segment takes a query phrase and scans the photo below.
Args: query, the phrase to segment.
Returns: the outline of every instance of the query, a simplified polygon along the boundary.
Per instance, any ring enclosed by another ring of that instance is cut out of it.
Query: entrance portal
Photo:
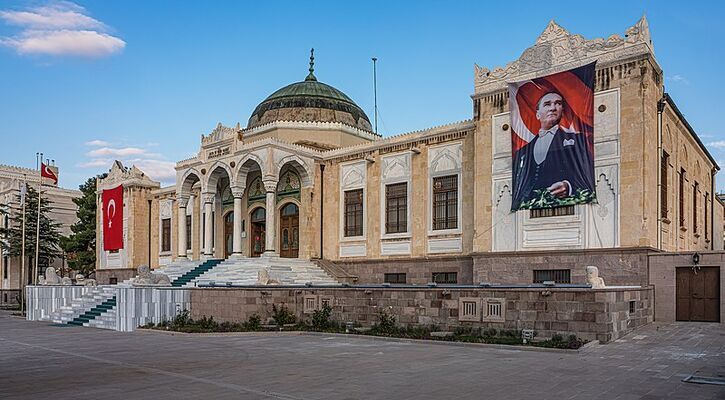
[[[297,258],[299,250],[299,209],[297,205],[293,203],[289,203],[282,208],[280,218],[280,257],[291,258]]]
[[[231,255],[233,251],[233,239],[234,217],[234,212],[228,212],[224,218],[225,257],[225,259]]]
[[[266,230],[265,226],[266,218],[265,208],[259,207],[252,212],[250,220],[251,224],[251,255],[253,257],[259,257],[265,250],[265,234]]]

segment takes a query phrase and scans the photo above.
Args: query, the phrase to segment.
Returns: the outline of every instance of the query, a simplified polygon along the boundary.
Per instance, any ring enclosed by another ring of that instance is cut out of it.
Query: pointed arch
[[[207,179],[204,187],[205,191],[212,192],[216,192],[216,187],[218,182],[220,178],[223,178],[225,174],[230,181],[230,183],[233,176],[234,176],[231,168],[228,164],[218,161],[211,165],[208,171]]]
[[[310,169],[308,165],[303,159],[298,156],[293,154],[280,159],[276,166],[277,170],[275,175],[279,177],[282,170],[285,165],[289,165],[291,167],[295,169],[300,178],[301,185],[304,189],[313,185],[313,181],[312,181],[314,174]]]

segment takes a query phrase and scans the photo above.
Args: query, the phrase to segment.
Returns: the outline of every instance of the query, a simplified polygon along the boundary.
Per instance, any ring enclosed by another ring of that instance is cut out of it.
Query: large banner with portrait
[[[568,205],[589,203],[596,200],[594,181],[593,102],[595,62],[584,66],[559,73],[524,81],[508,84],[511,121],[513,198],[511,210],[551,208]]]

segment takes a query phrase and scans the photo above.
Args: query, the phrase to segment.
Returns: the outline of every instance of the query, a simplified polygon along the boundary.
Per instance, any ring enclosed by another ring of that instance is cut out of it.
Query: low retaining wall
[[[123,269],[116,268],[112,269],[95,269],[95,278],[99,285],[107,285],[112,283],[112,280],[118,283],[122,282],[128,279],[135,277],[137,274],[137,270],[134,268],[125,268]]]
[[[15,289],[0,289],[0,308],[11,307],[15,307],[19,305],[17,298],[19,294],[19,290]]]
[[[432,274],[440,272],[455,272],[457,276],[457,284],[473,284],[478,282],[473,280],[473,263],[470,256],[430,256],[432,257],[375,259],[350,261],[341,260],[329,261],[349,274],[358,277],[357,284],[382,284],[386,273],[406,273],[407,284],[414,285],[424,285],[432,281]]]
[[[144,325],[150,322],[157,323],[174,318],[180,310],[191,309],[190,293],[187,289],[175,288],[134,287],[110,286],[115,291],[117,302],[116,309],[116,323],[112,328],[119,331],[132,331],[139,326]],[[71,306],[72,301],[97,288],[88,286],[28,286],[26,291],[27,297],[27,320],[38,321],[49,321],[52,314],[58,311],[63,306]]]
[[[652,288],[571,289],[557,288],[548,289],[536,288],[497,289],[485,288],[327,288],[314,289],[258,287],[254,288],[190,288],[191,316],[196,319],[211,316],[220,321],[245,321],[254,313],[266,318],[272,317],[272,304],[285,304],[299,319],[309,320],[314,309],[327,301],[333,308],[333,319],[343,322],[356,322],[364,326],[370,326],[378,321],[381,309],[395,316],[399,325],[436,325],[443,330],[451,330],[459,326],[505,329],[536,329],[539,338],[546,338],[556,333],[573,334],[588,340],[598,340],[603,343],[616,339],[653,320]]]

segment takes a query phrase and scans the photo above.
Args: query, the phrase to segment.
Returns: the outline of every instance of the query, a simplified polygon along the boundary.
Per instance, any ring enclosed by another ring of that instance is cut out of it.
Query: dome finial
[[[313,73],[314,71],[314,48],[311,48],[310,62],[309,73],[305,80],[308,81],[317,81],[317,80]]]

